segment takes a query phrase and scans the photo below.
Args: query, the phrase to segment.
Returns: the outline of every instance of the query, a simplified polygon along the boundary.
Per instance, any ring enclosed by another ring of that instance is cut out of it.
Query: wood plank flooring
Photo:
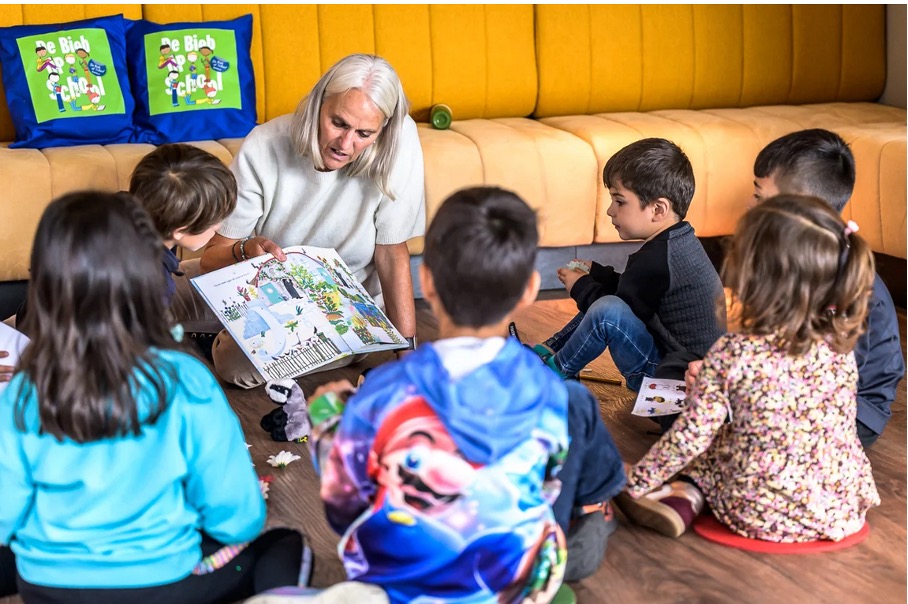
[[[872,532],[865,542],[845,551],[796,556],[762,555],[713,545],[691,532],[673,541],[620,519],[622,525],[610,539],[606,559],[594,576],[573,585],[580,604],[621,603],[816,603],[904,603],[906,599],[906,392],[902,381],[887,431],[868,453],[883,504],[868,514]],[[318,485],[305,444],[274,442],[259,425],[260,418],[274,408],[261,388],[247,391],[225,385],[228,396],[242,423],[258,474],[274,476],[268,501],[269,525],[297,527],[309,537],[316,555],[314,585],[324,587],[344,579],[344,572],[336,552],[337,539],[325,521],[318,493]],[[653,422],[630,414],[635,395],[622,386],[585,382],[600,400],[603,417],[626,461],[636,461],[656,439]],[[533,342],[540,341],[564,325],[576,311],[573,302],[556,293],[545,292],[535,304],[518,312],[515,319],[524,339]],[[299,379],[306,393],[328,379],[355,379],[363,369],[391,359],[391,354],[373,354],[357,365]],[[436,338],[436,323],[424,303],[418,303],[418,334],[422,342]],[[284,449],[302,455],[302,459],[281,470],[266,464],[267,457]],[[592,364],[598,374],[620,378],[607,355]],[[906,341],[904,311],[899,313],[903,351]],[[18,598],[7,598],[5,604],[18,603]]]

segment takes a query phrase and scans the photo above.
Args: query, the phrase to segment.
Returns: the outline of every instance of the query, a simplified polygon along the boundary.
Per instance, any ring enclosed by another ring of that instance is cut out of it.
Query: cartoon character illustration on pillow
[[[60,75],[55,71],[48,73],[47,88],[52,91],[52,96],[56,99],[58,106],[59,112],[65,112],[62,95],[62,87],[59,82],[60,80]]]
[[[178,65],[175,60],[170,45],[164,43],[160,48],[161,57],[159,58],[158,69],[164,69],[166,66],[170,71],[178,70]]]
[[[90,68],[90,54],[85,50],[80,48],[75,51],[80,60],[80,64],[83,68],[87,84],[91,86],[92,82]]]
[[[49,69],[52,71],[57,71],[56,65],[53,60],[49,55],[45,46],[39,46],[36,48],[37,62],[37,71],[40,72]]]
[[[71,100],[70,102],[74,109],[78,111],[103,111],[106,106],[102,104],[100,104],[101,96],[98,90],[97,86],[89,86],[87,92],[88,97],[90,102],[87,104],[79,106],[75,105],[75,100]]]
[[[192,81],[195,82],[199,75],[197,72],[198,68],[196,62],[198,59],[198,53],[194,51],[190,51],[186,56],[186,60],[189,67],[188,67]]]
[[[203,46],[199,48],[199,51],[203,57],[202,59],[205,71],[205,76],[206,80],[210,80],[210,60],[213,53],[212,49],[207,46]]]
[[[197,104],[208,104],[215,105],[219,104],[222,100],[216,98],[217,92],[217,88],[210,82],[206,82],[206,83],[203,89],[205,94],[205,98],[198,99],[194,102]]]

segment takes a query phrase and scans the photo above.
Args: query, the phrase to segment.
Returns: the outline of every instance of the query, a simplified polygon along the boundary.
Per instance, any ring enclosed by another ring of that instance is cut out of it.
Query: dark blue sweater
[[[857,341],[854,352],[859,374],[857,402],[857,419],[877,434],[881,434],[891,417],[891,405],[895,397],[897,384],[905,374],[905,364],[901,348],[898,323],[893,301],[889,292],[879,275],[875,275],[866,331]]]
[[[720,279],[689,222],[681,221],[657,235],[629,257],[625,271],[619,274],[611,267],[593,263],[590,273],[577,280],[570,292],[580,311],[585,313],[596,300],[606,295],[614,295],[622,299],[646,326],[663,355],[674,352],[687,351],[702,359],[715,341],[725,332],[724,297]]]

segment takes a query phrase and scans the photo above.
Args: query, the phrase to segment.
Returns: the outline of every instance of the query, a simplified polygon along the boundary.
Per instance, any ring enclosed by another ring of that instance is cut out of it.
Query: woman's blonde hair
[[[779,344],[791,354],[803,354],[817,341],[826,340],[836,352],[844,353],[853,349],[856,340],[863,330],[874,277],[874,259],[868,245],[825,202],[813,197],[793,195],[779,195],[763,202],[746,213],[739,221],[733,243],[723,266],[723,281],[731,291],[731,307],[743,332],[763,335],[776,334],[780,337]]]
[[[318,145],[318,135],[320,111],[325,98],[354,89],[360,89],[382,113],[385,118],[380,132],[373,143],[355,160],[343,169],[349,177],[364,175],[373,181],[386,196],[395,199],[389,185],[391,168],[399,147],[404,121],[409,111],[409,105],[397,74],[388,62],[378,56],[363,54],[352,54],[340,60],[323,75],[310,92],[299,104],[292,120],[291,135],[295,149],[303,157],[310,157],[317,170],[325,169]]]

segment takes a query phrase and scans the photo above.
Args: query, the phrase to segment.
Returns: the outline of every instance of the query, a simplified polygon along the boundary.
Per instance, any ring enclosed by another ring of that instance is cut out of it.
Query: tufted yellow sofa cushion
[[[0,5],[0,26],[61,22],[114,13],[161,22],[223,20],[253,14],[252,49],[259,123],[293,111],[321,74],[339,58],[352,52],[376,53],[387,58],[400,74],[417,122],[425,159],[427,211],[429,219],[449,192],[465,186],[491,184],[517,190],[539,213],[542,246],[569,246],[618,241],[605,212],[610,200],[601,182],[602,167],[617,149],[644,136],[665,136],[683,146],[694,166],[698,186],[689,217],[701,236],[729,234],[751,191],[751,167],[759,149],[773,138],[808,126],[834,129],[850,142],[858,161],[858,181],[845,215],[856,218],[875,250],[906,258],[905,110],[873,104],[885,82],[885,10],[881,5],[390,5],[177,4],[115,5]],[[0,264],[0,280],[27,278],[27,260],[37,219],[51,198],[82,188],[125,189],[134,165],[152,148],[147,145],[88,146],[38,150],[12,149],[0,142],[0,182],[6,193],[0,213],[0,239],[7,243]],[[451,105],[455,120],[450,130],[438,131],[424,124],[434,103]],[[194,142],[229,163],[243,142],[239,139]],[[0,140],[12,141],[14,134],[7,107],[0,102]],[[411,253],[422,252],[421,239],[410,241]]]
[[[901,257],[906,257],[905,110],[867,102],[878,98],[885,84],[885,9],[879,5],[808,6],[804,5],[540,5],[536,7],[539,97],[534,115],[545,125],[564,130],[586,141],[596,154],[597,177],[610,157],[623,146],[644,137],[664,137],[676,142],[690,156],[697,185],[688,218],[701,237],[731,233],[752,192],[752,166],[761,148],[779,136],[805,128],[826,128],[837,132],[853,147],[858,179],[845,215],[856,219],[874,250]],[[593,242],[620,241],[606,213],[611,200],[600,179],[597,189]]]
[[[538,5],[537,11],[537,48],[539,71],[539,97],[534,115],[538,117],[668,109],[694,109],[846,101],[870,101],[880,96],[885,84],[885,8],[880,5]]]

